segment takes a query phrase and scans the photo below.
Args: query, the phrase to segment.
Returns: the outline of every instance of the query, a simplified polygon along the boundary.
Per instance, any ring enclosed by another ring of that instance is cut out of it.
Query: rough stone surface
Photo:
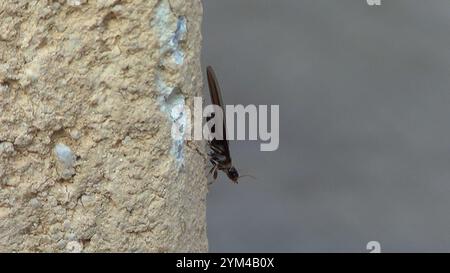
[[[173,141],[171,137],[171,124],[184,122],[184,107],[192,107],[194,95],[200,95],[202,84],[199,56],[201,39],[200,28],[202,9],[201,0],[38,0],[3,0],[0,4],[0,252],[16,251],[21,252],[167,252],[182,251],[195,252],[207,250],[205,214],[205,200],[207,188],[203,157],[183,141]]]

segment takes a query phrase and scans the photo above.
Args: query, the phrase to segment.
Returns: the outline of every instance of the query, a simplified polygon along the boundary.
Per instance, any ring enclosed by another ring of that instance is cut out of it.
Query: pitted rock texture
[[[183,107],[192,107],[193,97],[201,95],[202,81],[200,69],[200,55],[202,6],[200,0],[38,0],[3,0],[0,4],[0,252],[198,252],[207,250],[205,203],[207,188],[203,157],[183,142],[173,143],[171,136],[172,119],[166,112],[174,92]]]

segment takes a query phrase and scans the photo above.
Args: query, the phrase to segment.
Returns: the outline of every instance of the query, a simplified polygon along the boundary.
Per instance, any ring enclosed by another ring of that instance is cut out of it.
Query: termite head
[[[230,167],[226,173],[229,179],[231,179],[234,183],[238,183],[239,175],[238,171],[233,167],[231,167],[231,169]]]

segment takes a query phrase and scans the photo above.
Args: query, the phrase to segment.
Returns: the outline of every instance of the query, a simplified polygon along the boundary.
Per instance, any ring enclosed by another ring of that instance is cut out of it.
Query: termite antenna
[[[241,175],[240,178],[249,177],[255,180],[257,180],[257,178],[255,176],[247,174],[243,175]]]

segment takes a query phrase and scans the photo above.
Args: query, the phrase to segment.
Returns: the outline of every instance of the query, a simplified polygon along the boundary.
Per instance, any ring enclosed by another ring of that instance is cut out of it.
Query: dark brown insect
[[[225,118],[223,118],[223,140],[218,140],[214,138],[208,143],[211,150],[208,155],[209,155],[209,159],[213,166],[210,171],[213,175],[214,179],[216,179],[218,174],[218,170],[223,171],[227,175],[229,179],[235,183],[238,183],[239,174],[235,167],[233,167],[230,153],[228,140],[226,134],[226,127]],[[207,70],[207,74],[209,89],[211,97],[212,104],[216,105],[222,108],[224,113],[224,107],[219,86],[215,73],[212,67],[208,65]],[[215,124],[211,129],[212,133],[215,129]],[[214,118],[214,113],[207,120]]]

